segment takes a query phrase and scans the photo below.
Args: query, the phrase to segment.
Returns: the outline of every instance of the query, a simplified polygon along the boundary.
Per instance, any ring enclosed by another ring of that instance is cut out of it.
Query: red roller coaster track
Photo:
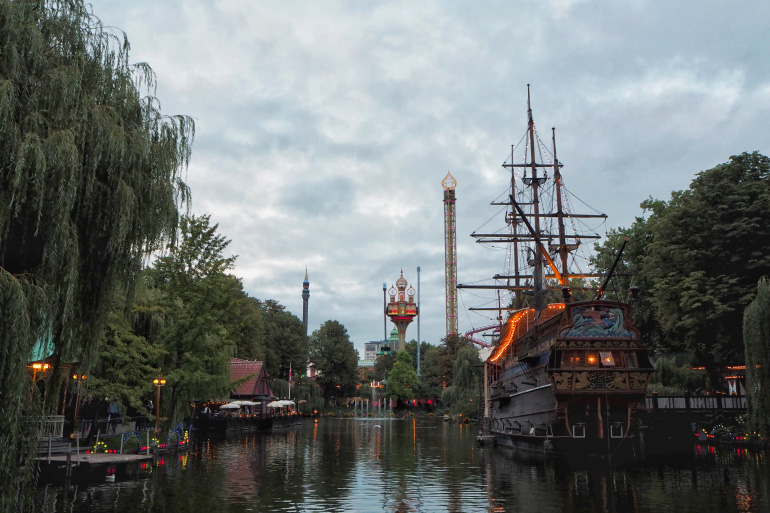
[[[485,347],[491,347],[491,344],[481,340],[479,340],[473,337],[474,334],[492,329],[499,331],[499,325],[495,324],[497,325],[492,325],[476,329],[469,331],[464,334],[464,338],[471,340],[474,343],[480,346]]]

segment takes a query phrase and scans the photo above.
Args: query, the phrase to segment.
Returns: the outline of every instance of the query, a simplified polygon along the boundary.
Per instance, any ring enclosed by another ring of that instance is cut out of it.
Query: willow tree
[[[189,160],[194,127],[188,116],[163,116],[154,93],[154,75],[147,64],[130,64],[127,37],[108,31],[80,0],[0,0],[0,304],[2,347],[0,351],[0,397],[4,415],[0,429],[0,506],[7,511],[16,499],[13,477],[26,450],[21,441],[35,439],[31,422],[27,430],[21,419],[54,410],[58,399],[57,389],[67,365],[77,361],[81,369],[87,369],[105,322],[111,297],[117,286],[131,284],[145,254],[166,244],[175,234],[179,207],[187,202],[189,193],[181,175]],[[38,340],[48,343],[53,372],[48,372],[46,398],[41,400],[26,368],[32,349]],[[30,479],[35,470],[27,464]]]
[[[745,310],[743,322],[743,332],[746,360],[746,379],[749,419],[749,429],[765,438],[770,434],[770,369],[768,365],[770,361],[770,283],[766,276],[759,280],[756,297]]]

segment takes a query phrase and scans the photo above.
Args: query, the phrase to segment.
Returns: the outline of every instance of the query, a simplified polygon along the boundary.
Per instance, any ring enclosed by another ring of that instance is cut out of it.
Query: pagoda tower
[[[396,352],[405,350],[405,335],[407,327],[418,314],[418,309],[414,299],[415,290],[410,285],[407,290],[408,283],[403,276],[403,270],[401,270],[401,275],[394,286],[389,289],[390,300],[386,308],[386,313],[398,330],[398,342],[396,346],[391,349]]]

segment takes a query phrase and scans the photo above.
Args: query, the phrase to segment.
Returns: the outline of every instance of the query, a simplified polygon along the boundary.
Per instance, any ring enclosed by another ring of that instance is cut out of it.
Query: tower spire
[[[306,336],[308,332],[308,315],[309,289],[309,283],[307,267],[306,268],[305,277],[304,277],[302,294],[303,304],[303,324],[305,328]]]

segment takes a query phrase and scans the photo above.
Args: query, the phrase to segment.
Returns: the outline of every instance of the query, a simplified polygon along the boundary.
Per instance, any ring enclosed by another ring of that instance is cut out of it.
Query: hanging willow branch
[[[35,390],[26,365],[36,341],[50,342],[54,372],[49,374],[43,409],[51,413],[57,405],[59,379],[73,361],[87,369],[103,329],[111,296],[118,286],[130,287],[145,255],[173,241],[178,221],[178,210],[189,203],[189,191],[181,176],[189,161],[195,125],[187,116],[164,116],[154,95],[155,78],[148,64],[130,65],[128,40],[106,29],[80,0],[0,0],[0,268],[0,313],[2,320],[0,401],[4,416],[0,428],[0,491],[2,511],[10,508],[18,465],[26,453],[20,442],[25,439],[22,418],[32,413],[23,409]]]

